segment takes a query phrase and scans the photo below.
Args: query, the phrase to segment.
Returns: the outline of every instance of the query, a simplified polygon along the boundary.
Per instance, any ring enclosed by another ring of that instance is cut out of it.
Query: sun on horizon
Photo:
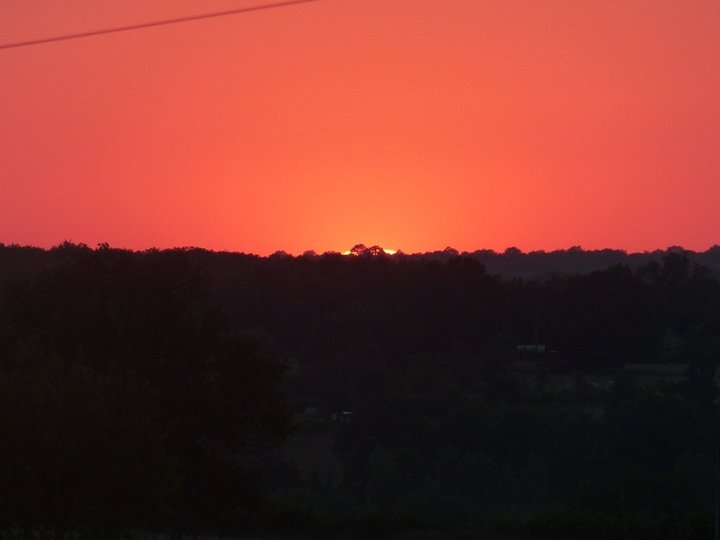
[[[386,248],[376,245],[368,247],[363,244],[356,244],[352,249],[343,251],[340,253],[344,256],[366,256],[389,255],[393,255],[397,254],[399,250]]]

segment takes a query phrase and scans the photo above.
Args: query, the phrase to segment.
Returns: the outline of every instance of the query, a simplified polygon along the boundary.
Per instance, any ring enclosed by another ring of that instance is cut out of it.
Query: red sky
[[[50,246],[66,240],[131,248],[191,246],[260,253],[344,250],[359,242],[414,252],[453,247],[462,250],[516,246],[524,250],[610,247],[641,251],[677,245],[702,251],[720,240],[720,2],[714,0],[325,0],[315,3],[205,21],[17,49],[0,50],[0,242]],[[266,3],[270,0],[55,0],[3,0],[0,4],[0,43],[10,42]]]

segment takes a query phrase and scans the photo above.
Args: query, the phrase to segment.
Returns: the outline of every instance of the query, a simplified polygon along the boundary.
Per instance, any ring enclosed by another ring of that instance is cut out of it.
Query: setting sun
[[[342,255],[347,256],[367,256],[390,255],[395,255],[399,250],[383,248],[379,246],[375,245],[367,247],[363,244],[357,244],[350,250],[346,250],[341,252]]]

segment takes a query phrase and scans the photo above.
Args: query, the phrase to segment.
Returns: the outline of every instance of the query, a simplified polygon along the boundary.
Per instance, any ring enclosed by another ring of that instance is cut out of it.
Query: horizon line
[[[703,250],[690,249],[676,244],[670,245],[664,248],[657,248],[649,250],[633,251],[626,249],[613,247],[595,248],[584,248],[580,245],[573,245],[566,248],[542,249],[531,249],[526,251],[515,246],[510,246],[501,251],[482,247],[471,250],[460,250],[448,245],[444,248],[425,251],[406,252],[399,248],[386,248],[373,244],[364,249],[380,248],[386,257],[399,257],[432,255],[466,256],[484,252],[500,256],[514,254],[518,255],[549,254],[563,252],[587,253],[608,251],[619,252],[629,255],[640,255],[667,252],[705,253],[720,248],[720,244],[716,243]],[[313,249],[309,249],[294,253],[281,249],[276,250],[264,255],[259,253],[234,249],[216,249],[195,245],[178,245],[170,247],[163,247],[131,248],[111,245],[107,242],[99,242],[93,247],[84,242],[76,242],[72,240],[65,240],[57,244],[53,244],[48,247],[39,245],[0,242],[0,248],[7,248],[36,249],[44,251],[50,251],[70,247],[99,251],[106,249],[136,253],[159,251],[203,251],[211,253],[222,253],[244,255],[266,258],[283,256],[297,258],[301,257],[331,255],[340,255],[347,256],[352,254],[352,249],[317,251]],[[357,243],[354,248],[361,245]]]

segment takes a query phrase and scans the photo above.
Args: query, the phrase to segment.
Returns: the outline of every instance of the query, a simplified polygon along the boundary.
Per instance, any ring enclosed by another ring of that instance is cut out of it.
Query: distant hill
[[[632,268],[637,268],[651,261],[659,262],[667,253],[685,253],[691,262],[710,268],[716,272],[720,272],[720,246],[716,245],[703,252],[688,251],[680,247],[670,247],[666,250],[656,250],[651,252],[631,253],[616,249],[584,250],[578,246],[564,250],[523,252],[516,248],[509,248],[501,253],[485,249],[468,252],[462,252],[449,248],[439,251],[407,255],[403,254],[395,255],[403,258],[445,261],[459,255],[468,256],[482,263],[489,275],[497,275],[506,278],[541,279],[554,276],[582,274],[603,270],[615,265],[626,265]]]
[[[583,274],[604,270],[611,266],[624,265],[636,269],[652,261],[659,262],[669,253],[684,253],[690,261],[720,273],[720,245],[716,245],[703,252],[696,252],[676,246],[650,252],[629,253],[618,249],[584,250],[578,246],[563,250],[524,252],[511,246],[502,253],[487,249],[480,249],[470,252],[460,252],[450,247],[432,252],[406,254],[401,251],[391,255],[378,245],[367,248],[360,244],[342,255],[359,255],[363,257],[386,257],[398,261],[416,261],[420,260],[444,262],[459,256],[471,258],[481,263],[485,268],[487,274],[510,279],[546,279],[550,277]],[[57,258],[52,256],[53,251],[59,252],[57,248],[49,250],[29,246],[7,245],[0,243],[0,279],[11,276],[32,274],[52,264]],[[240,259],[276,259],[281,258],[302,259],[313,259],[323,256],[309,250],[296,258],[282,251],[266,257],[236,252],[215,252],[199,248],[173,248],[191,252],[203,258],[215,259],[214,266],[222,266],[222,260],[233,266],[231,262]],[[74,245],[67,242],[57,247],[87,249],[83,244]],[[323,255],[341,254],[329,252]]]

